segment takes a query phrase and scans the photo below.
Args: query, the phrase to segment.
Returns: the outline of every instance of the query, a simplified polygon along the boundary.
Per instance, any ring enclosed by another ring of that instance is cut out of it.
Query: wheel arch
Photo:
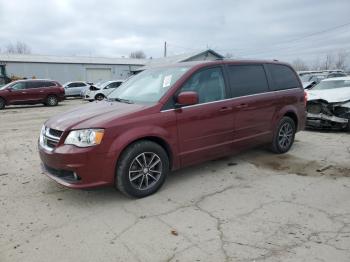
[[[0,99],[4,100],[6,106],[7,104],[8,106],[8,102],[6,98],[2,96],[0,96]]]
[[[58,98],[58,95],[54,93],[50,93],[46,95],[45,100],[47,100],[50,96],[54,96],[54,97]]]
[[[116,162],[116,167],[117,167],[120,157],[127,148],[131,145],[138,142],[143,141],[151,141],[161,146],[165,151],[168,156],[169,162],[169,166],[170,170],[172,169],[174,161],[174,154],[172,149],[168,142],[163,138],[159,136],[153,135],[150,135],[146,136],[140,137],[133,139],[132,139],[123,145],[118,156],[118,158]]]
[[[96,97],[100,95],[104,96],[102,97],[107,97],[102,93],[100,92],[94,95],[94,99],[96,100]]]
[[[297,130],[298,128],[299,122],[298,117],[296,113],[292,111],[288,111],[283,115],[289,117],[294,121],[294,123]]]
[[[294,121],[295,125],[297,131],[300,130],[300,120],[298,116],[298,109],[293,106],[289,105],[284,107],[279,110],[278,114],[275,115],[275,119],[274,123],[277,125],[280,120],[285,116],[289,117]]]

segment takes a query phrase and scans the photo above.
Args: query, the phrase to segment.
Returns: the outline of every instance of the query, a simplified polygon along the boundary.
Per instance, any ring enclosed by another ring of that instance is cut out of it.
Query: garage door
[[[87,82],[97,83],[98,82],[103,80],[108,81],[106,80],[111,80],[111,76],[112,76],[110,68],[87,68],[86,71],[87,78]]]

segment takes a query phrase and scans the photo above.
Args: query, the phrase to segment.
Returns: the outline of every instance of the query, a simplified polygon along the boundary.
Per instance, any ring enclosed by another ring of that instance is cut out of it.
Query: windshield
[[[125,82],[117,89],[111,93],[108,97],[109,99],[122,100],[126,100],[132,102],[149,103],[153,103],[157,101],[173,86],[176,81],[188,71],[189,67],[169,67],[167,68],[155,68],[146,70],[136,75]]]
[[[2,90],[8,87],[12,84],[14,83],[12,82],[10,83],[9,83],[0,87],[0,90]],[[1,82],[0,80],[0,84],[1,86]]]
[[[317,85],[312,89],[314,90],[318,90],[331,89],[345,87],[350,87],[350,80],[329,80],[325,81],[322,81]]]

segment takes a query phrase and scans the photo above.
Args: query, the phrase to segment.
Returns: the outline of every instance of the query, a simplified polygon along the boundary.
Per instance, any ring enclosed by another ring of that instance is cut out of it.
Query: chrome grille
[[[42,133],[41,134],[40,142],[42,146],[43,147],[47,150],[51,151],[55,148],[56,148],[58,144],[63,133],[63,131],[58,130],[45,127]]]
[[[63,132],[63,131],[58,130],[54,129],[50,129],[49,127],[49,134],[55,137],[60,138]]]

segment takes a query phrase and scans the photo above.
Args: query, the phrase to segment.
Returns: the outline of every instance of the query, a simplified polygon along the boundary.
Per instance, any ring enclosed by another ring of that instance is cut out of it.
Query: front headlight
[[[74,145],[78,147],[88,147],[100,144],[104,135],[104,130],[102,129],[83,129],[79,130],[75,130],[71,131],[70,132],[66,139],[64,143],[67,144]]]

